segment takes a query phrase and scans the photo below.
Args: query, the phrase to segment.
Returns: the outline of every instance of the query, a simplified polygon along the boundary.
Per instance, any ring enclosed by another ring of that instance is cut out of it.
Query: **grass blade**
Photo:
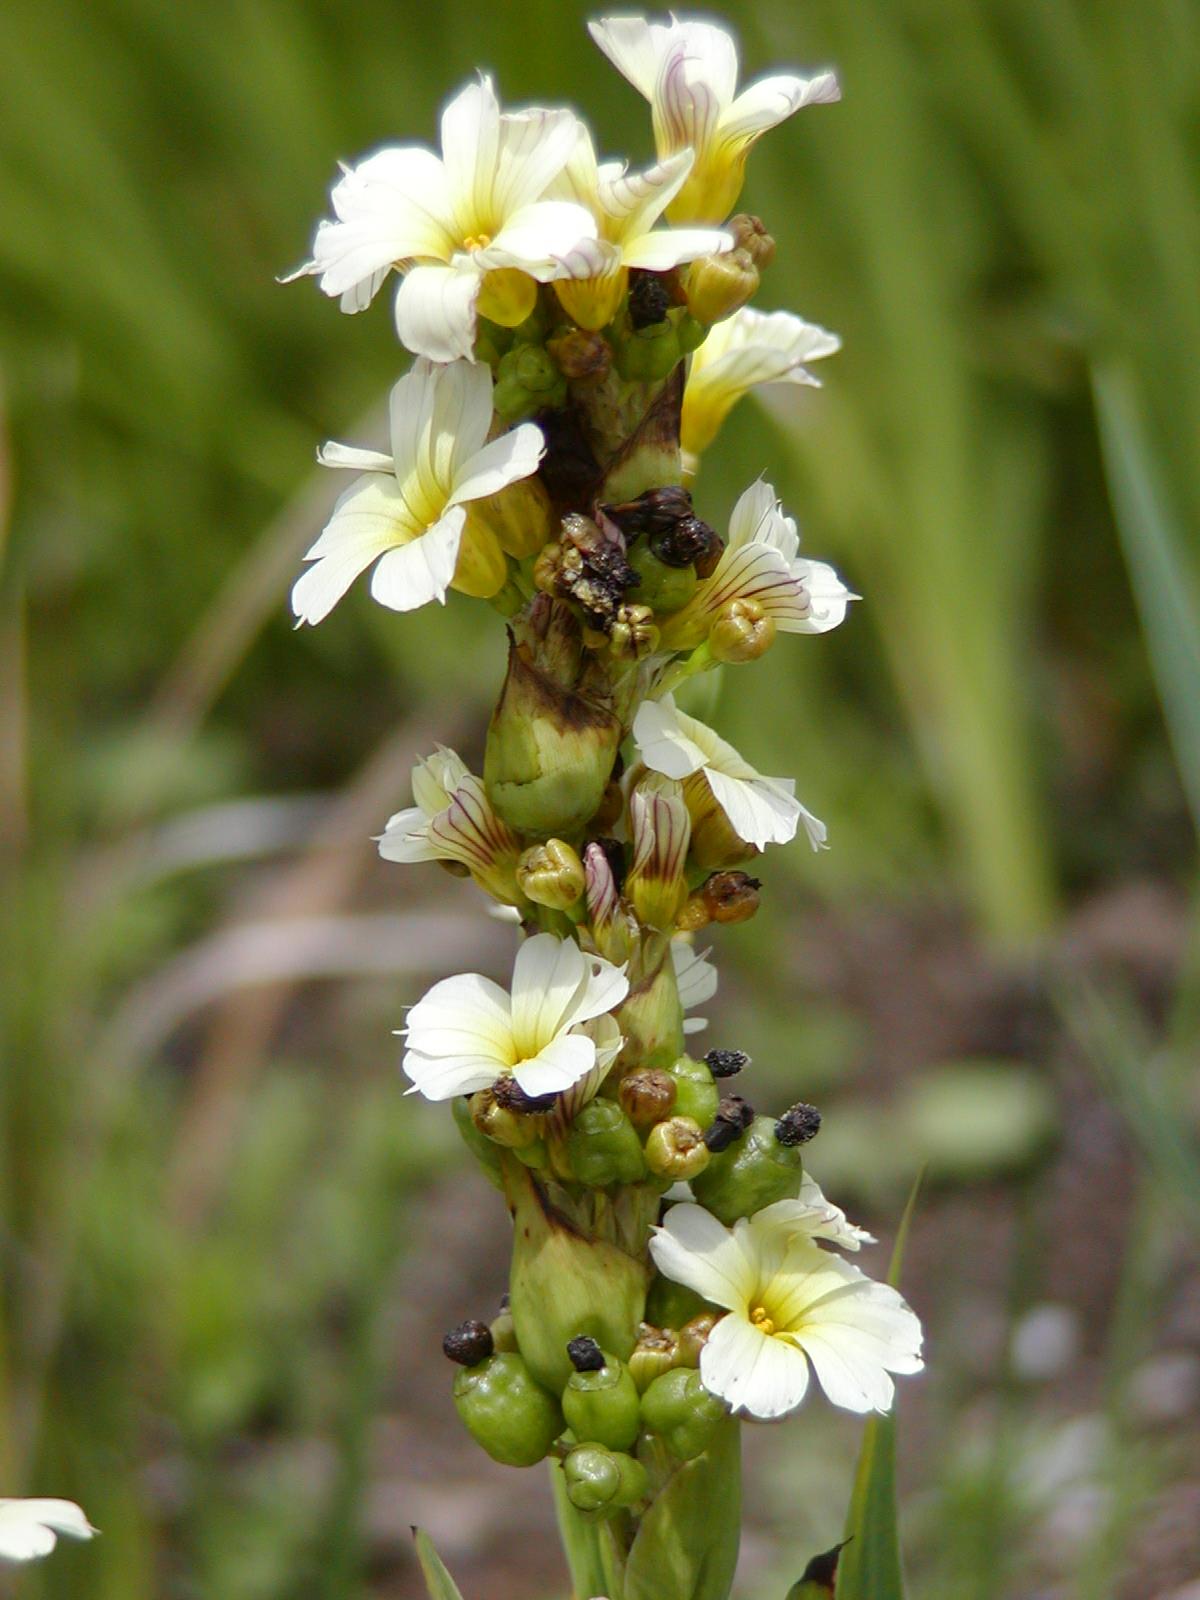
[[[865,1428],[846,1527],[846,1543],[838,1563],[835,1600],[903,1600],[904,1590],[900,1557],[895,1476],[896,1429],[894,1412],[886,1416],[872,1415]],[[919,1173],[912,1187],[897,1234],[887,1280],[894,1287],[898,1286],[904,1251],[923,1175]]]
[[[1184,557],[1185,538],[1147,439],[1133,384],[1125,370],[1104,367],[1093,372],[1093,387],[1110,495],[1127,566],[1180,775],[1196,827],[1200,830],[1200,617],[1200,595]]]
[[[431,1540],[422,1530],[414,1527],[412,1531],[415,1545],[430,1600],[463,1600],[461,1593],[437,1552]]]

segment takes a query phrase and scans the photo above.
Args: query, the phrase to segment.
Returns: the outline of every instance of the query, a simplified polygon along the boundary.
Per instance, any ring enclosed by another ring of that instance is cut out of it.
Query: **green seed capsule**
[[[705,1169],[693,1182],[693,1191],[698,1202],[727,1225],[740,1217],[748,1216],[779,1200],[798,1195],[802,1177],[800,1146],[783,1145],[776,1136],[774,1118],[756,1117],[745,1134],[728,1148],[714,1155]]]
[[[636,1440],[640,1426],[639,1396],[631,1374],[625,1365],[613,1357],[605,1354],[605,1365],[597,1370],[573,1372],[563,1393],[562,1408],[565,1420],[580,1441],[597,1443],[617,1451],[629,1449]]]
[[[693,566],[671,566],[661,561],[654,553],[646,539],[638,539],[628,551],[627,560],[640,579],[636,592],[638,600],[660,614],[670,613],[679,609],[691,599],[699,581]]]
[[[645,1498],[649,1490],[646,1470],[631,1456],[592,1444],[584,1444],[571,1451],[562,1463],[568,1498],[578,1510],[599,1519],[612,1514]]]
[[[564,1427],[559,1407],[552,1396],[535,1382],[521,1356],[514,1352],[498,1353],[474,1367],[461,1369],[454,1382],[454,1402],[460,1418],[482,1448],[497,1462],[513,1466],[531,1466],[544,1458]]]
[[[641,1142],[627,1115],[615,1101],[607,1098],[597,1098],[584,1107],[574,1119],[567,1137],[567,1153],[571,1168],[578,1181],[592,1187],[603,1187],[613,1184],[632,1184],[646,1175]]]
[[[681,358],[679,338],[675,328],[669,321],[655,324],[641,331],[631,331],[623,338],[613,340],[614,359],[619,375],[628,382],[652,382],[667,378]]]
[[[729,1412],[726,1403],[706,1391],[696,1369],[675,1369],[654,1380],[642,1396],[641,1417],[647,1430],[661,1438],[671,1452],[682,1460],[689,1460],[703,1452],[719,1423]]]
[[[716,1116],[720,1095],[710,1070],[706,1064],[681,1055],[668,1069],[676,1084],[675,1114],[691,1118],[703,1129],[707,1128]]]

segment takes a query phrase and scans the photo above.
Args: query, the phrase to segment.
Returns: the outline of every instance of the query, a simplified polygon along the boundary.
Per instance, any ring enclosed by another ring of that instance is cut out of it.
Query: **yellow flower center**
[[[760,1305],[751,1310],[750,1319],[752,1325],[765,1334],[770,1335],[775,1333],[775,1323],[768,1313],[765,1307]]]
[[[463,248],[467,253],[485,249],[491,244],[491,236],[485,233],[477,235],[471,235],[463,240]]]

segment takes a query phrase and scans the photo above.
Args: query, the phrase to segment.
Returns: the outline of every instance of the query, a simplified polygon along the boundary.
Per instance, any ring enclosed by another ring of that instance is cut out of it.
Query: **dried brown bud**
[[[664,322],[673,303],[673,297],[666,275],[644,270],[633,269],[630,274],[628,305],[630,321],[636,331]]]
[[[659,645],[660,633],[654,619],[654,612],[649,606],[625,604],[618,608],[611,627],[610,642],[612,651],[619,659],[638,660],[653,653]]]
[[[747,920],[755,914],[759,905],[760,881],[739,870],[713,873],[705,882],[699,892],[712,921],[730,924]]]
[[[674,1079],[664,1071],[652,1068],[640,1068],[626,1075],[620,1082],[618,1096],[621,1105],[633,1124],[638,1127],[648,1127],[670,1115],[675,1104],[677,1091]]]
[[[605,1365],[605,1357],[598,1343],[591,1336],[581,1335],[570,1340],[566,1347],[568,1356],[576,1372],[601,1371]]]
[[[719,612],[710,629],[708,637],[709,651],[716,660],[731,664],[740,664],[761,658],[775,640],[777,628],[774,618],[767,614],[758,602],[748,599],[733,599]]]
[[[467,1319],[445,1334],[442,1346],[444,1354],[451,1360],[462,1366],[473,1366],[488,1359],[493,1353],[494,1343],[492,1332],[486,1324],[474,1319]]]
[[[822,1119],[820,1111],[814,1106],[802,1102],[794,1104],[775,1124],[775,1136],[779,1143],[788,1148],[806,1143],[816,1136],[820,1129]]]
[[[710,576],[720,559],[724,546],[720,536],[707,524],[693,514],[679,519],[668,529],[650,534],[650,547],[655,556],[666,565],[677,567],[694,566],[700,578]]]
[[[564,376],[571,381],[578,382],[601,381],[609,372],[612,361],[611,347],[601,333],[588,331],[580,328],[569,328],[549,339],[546,348]]]
[[[748,1053],[738,1050],[723,1050],[714,1048],[706,1053],[704,1060],[714,1078],[733,1077],[751,1063]]]

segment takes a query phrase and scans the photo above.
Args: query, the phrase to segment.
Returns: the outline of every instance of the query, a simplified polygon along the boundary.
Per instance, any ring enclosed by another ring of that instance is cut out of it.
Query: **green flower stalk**
[[[547,1458],[576,1600],[728,1600],[740,1533],[740,1427],[796,1408],[815,1381],[832,1403],[858,1413],[890,1408],[894,1375],[920,1370],[920,1326],[898,1295],[844,1258],[870,1240],[820,1193],[802,1161],[820,1117],[807,1103],[760,1115],[726,1081],[750,1065],[737,1049],[688,1053],[717,976],[690,936],[753,916],[763,892],[756,858],[804,833],[814,850],[826,844],[826,827],[796,800],[792,779],[768,777],[675,702],[674,690],[721,664],[746,668],[790,634],[820,634],[840,624],[853,597],[830,566],[801,556],[796,527],[761,478],[742,494],[723,533],[705,520],[688,486],[724,415],[754,381],[812,381],[800,362],[836,349],[835,337],[787,315],[747,309],[776,250],[760,219],[733,211],[753,142],[794,110],[838,98],[834,77],[774,77],[736,94],[736,50],[724,31],[705,22],[617,17],[591,25],[597,45],[650,103],[659,159],[640,173],[597,159],[589,132],[572,110],[502,110],[489,78],[462,89],[442,114],[441,154],[409,145],[385,148],[342,175],[306,268],[347,311],[361,311],[394,273],[396,332],[416,360],[391,393],[391,454],[328,444],[322,463],[353,474],[292,593],[297,618],[315,624],[367,570],[375,599],[401,613],[456,593],[508,634],[508,655],[477,776],[454,752],[439,748],[413,771],[413,802],[388,820],[379,848],[394,863],[441,862],[472,880],[522,932],[509,979],[471,973],[441,979],[406,1014],[402,1068],[415,1092],[450,1105],[463,1140],[513,1216],[508,1302],[491,1324],[467,1320],[446,1336],[458,1416],[493,1461],[524,1468]]]

